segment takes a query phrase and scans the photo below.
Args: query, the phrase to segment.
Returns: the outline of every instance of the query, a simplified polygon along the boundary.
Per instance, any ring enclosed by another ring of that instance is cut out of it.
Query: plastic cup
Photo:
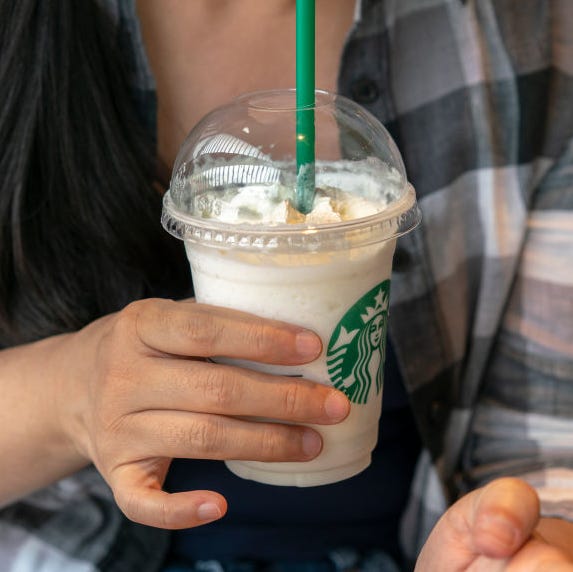
[[[368,467],[377,439],[381,406],[392,259],[397,238],[413,229],[421,219],[413,188],[407,181],[402,159],[388,132],[370,113],[344,97],[321,91],[316,91],[316,194],[313,211],[305,217],[294,209],[296,188],[296,106],[294,89],[247,94],[207,115],[190,133],[178,153],[169,190],[165,195],[162,222],[166,229],[185,243],[197,301],[232,308],[310,328],[322,336],[323,354],[314,362],[301,366],[277,366],[216,357],[220,360],[279,375],[300,376],[344,390],[351,402],[351,413],[340,425],[313,426],[323,437],[323,449],[316,459],[306,462],[264,462],[233,460],[225,462],[230,470],[241,477],[273,485],[308,486],[323,485],[351,477]]]

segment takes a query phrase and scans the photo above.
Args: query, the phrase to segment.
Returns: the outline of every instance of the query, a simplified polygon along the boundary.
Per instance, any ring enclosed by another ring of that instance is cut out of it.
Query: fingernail
[[[202,521],[211,521],[221,518],[222,514],[219,508],[216,504],[212,503],[204,503],[199,506],[197,510],[197,514],[198,518]]]
[[[336,421],[344,419],[348,414],[350,406],[348,399],[341,393],[337,391],[332,391],[325,400],[324,405],[324,410],[326,414],[331,420]]]
[[[301,331],[296,336],[296,349],[299,356],[306,359],[313,359],[319,356],[322,349],[320,339],[317,335],[309,331]]]
[[[322,447],[322,440],[316,432],[311,430],[304,431],[304,434],[302,440],[302,448],[304,453],[306,457],[312,458],[316,456],[320,451]]]
[[[482,530],[498,543],[502,547],[514,547],[517,543],[521,533],[514,523],[502,515],[493,514],[491,515],[484,515],[480,520],[479,525]]]

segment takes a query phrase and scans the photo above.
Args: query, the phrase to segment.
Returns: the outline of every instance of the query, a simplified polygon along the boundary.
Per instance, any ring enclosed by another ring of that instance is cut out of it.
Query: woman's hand
[[[552,541],[550,528],[542,536],[535,532],[539,519],[539,500],[534,490],[523,481],[513,478],[505,478],[494,481],[482,489],[477,490],[460,499],[441,518],[432,532],[421,553],[416,566],[416,572],[428,571],[487,572],[573,572],[573,559],[567,551],[556,546],[560,543]],[[563,521],[562,526],[571,526]]]
[[[171,494],[161,491],[172,458],[241,459],[264,461],[303,461],[313,459],[321,450],[321,439],[317,432],[304,426],[250,421],[243,417],[262,417],[298,423],[332,424],[343,420],[349,412],[349,403],[343,394],[329,387],[301,379],[274,376],[236,367],[207,362],[205,357],[224,356],[274,364],[293,365],[311,362],[321,353],[320,339],[314,334],[301,328],[235,311],[186,302],[151,299],[133,303],[119,313],[101,319],[69,339],[70,371],[75,371],[63,394],[62,415],[66,420],[65,431],[80,452],[94,463],[113,490],[117,504],[130,519],[144,524],[172,529],[196,526],[221,517],[226,511],[226,499],[213,491],[195,491]]]

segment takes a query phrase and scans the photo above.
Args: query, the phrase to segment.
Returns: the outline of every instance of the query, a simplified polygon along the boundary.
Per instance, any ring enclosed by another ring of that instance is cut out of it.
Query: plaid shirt
[[[426,447],[420,459],[403,528],[404,544],[413,555],[442,511],[456,496],[497,476],[512,474],[526,479],[539,490],[544,515],[573,519],[573,208],[573,1],[564,0],[364,0],[358,3],[356,22],[346,44],[340,68],[339,91],[362,104],[386,125],[400,147],[411,182],[416,187],[424,218],[422,226],[399,241],[395,259],[390,331]],[[0,570],[10,572],[156,571],[168,540],[164,532],[132,524],[119,513],[105,484],[91,468],[81,472],[0,512]],[[153,105],[153,81],[144,57],[132,2],[105,0],[118,22],[119,38],[131,56],[134,85],[142,108],[148,114]]]

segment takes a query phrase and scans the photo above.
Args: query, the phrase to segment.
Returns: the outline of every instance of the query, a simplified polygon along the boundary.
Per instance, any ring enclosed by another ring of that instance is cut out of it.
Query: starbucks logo
[[[386,280],[368,292],[348,310],[332,334],[327,350],[327,368],[332,384],[338,389],[344,392],[353,403],[364,404],[370,399],[374,381],[376,396],[381,392],[383,381],[383,368],[385,356],[386,336],[390,281]]]

